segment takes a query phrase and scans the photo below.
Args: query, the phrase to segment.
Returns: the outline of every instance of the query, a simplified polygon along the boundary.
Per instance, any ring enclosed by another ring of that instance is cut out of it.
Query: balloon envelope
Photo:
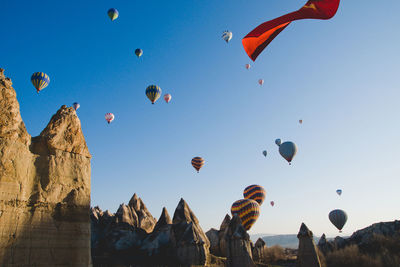
[[[49,85],[50,79],[48,75],[43,72],[34,72],[31,77],[31,81],[33,85],[36,89],[38,93],[43,89]]]
[[[114,119],[115,117],[113,113],[106,113],[105,116],[106,121],[110,124]]]
[[[263,79],[259,79],[258,83],[261,85],[263,85],[264,84],[264,80]]]
[[[160,98],[162,91],[160,87],[156,85],[151,85],[146,88],[146,95],[152,103],[153,104]]]
[[[199,171],[205,163],[205,160],[203,158],[199,157],[194,157],[191,161],[192,166],[197,170],[198,173]]]
[[[301,125],[303,122],[303,120],[300,119],[299,122]]]
[[[245,65],[246,69],[250,69],[251,67],[251,65],[249,64],[247,64]]]
[[[118,10],[114,8],[110,8],[107,13],[109,17],[112,21],[118,18],[119,14]]]
[[[138,49],[135,50],[135,55],[139,58],[142,56],[143,52],[143,50],[138,48]]]
[[[224,31],[222,35],[223,40],[227,41],[225,42],[227,43],[231,40],[233,36],[232,32],[228,31]]]
[[[265,150],[264,149],[263,154],[266,158],[267,154],[267,151]]]
[[[75,111],[80,107],[80,104],[76,102],[74,104],[73,102],[73,107]]]
[[[280,146],[282,142],[281,143],[281,139],[276,139],[275,142],[276,145]]]
[[[284,158],[291,164],[292,159],[293,159],[297,152],[297,145],[292,142],[288,141],[283,143],[279,146],[279,152],[283,158]]]
[[[270,204],[272,207],[273,207],[275,203],[273,202],[275,201],[271,201]]]
[[[340,231],[341,231],[347,221],[347,215],[344,211],[339,209],[335,209],[329,213],[329,219],[334,226]]]
[[[242,199],[233,203],[231,209],[232,217],[236,214],[239,216],[242,222],[243,227],[247,230],[249,230],[254,224],[257,220],[260,214],[260,207],[256,201],[249,199]]]
[[[337,189],[336,192],[339,196],[342,194],[342,190],[341,189]]]
[[[243,192],[243,195],[245,199],[250,199],[254,200],[261,206],[264,201],[266,196],[266,192],[264,188],[262,186],[258,185],[251,185],[247,187],[246,187]]]
[[[164,101],[165,99],[166,103],[169,103],[172,98],[173,97],[169,94],[165,94],[164,97]]]

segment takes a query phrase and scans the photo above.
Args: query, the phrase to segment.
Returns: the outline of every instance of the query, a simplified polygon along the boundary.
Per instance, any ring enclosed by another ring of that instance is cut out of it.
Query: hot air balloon
[[[196,169],[199,174],[199,171],[202,167],[204,165],[205,161],[203,158],[199,157],[194,157],[191,161],[192,166]]]
[[[77,111],[75,110],[79,109],[80,105],[79,103],[75,102],[74,101],[73,106],[74,110]]]
[[[300,118],[299,123],[302,124],[303,122],[302,118],[301,120]]]
[[[114,8],[110,8],[107,13],[110,19],[113,21],[118,18],[119,14],[118,10]]]
[[[339,196],[342,194],[342,190],[341,189],[337,189],[336,192]]]
[[[275,201],[271,201],[270,204],[272,207],[273,207],[275,203],[273,202]]]
[[[244,191],[243,190],[243,195],[245,199],[250,199],[254,200],[261,206],[264,201],[266,196],[266,192],[264,188],[262,186],[258,185],[251,185],[247,187],[246,187]]]
[[[291,164],[291,162],[297,152],[297,145],[292,142],[288,141],[283,143],[279,146],[279,152],[283,158],[285,158],[289,163],[290,166]]]
[[[105,118],[109,125],[112,121],[113,121],[115,117],[113,113],[106,113],[105,116]]]
[[[160,98],[162,91],[160,87],[156,85],[151,85],[147,87],[146,91],[146,95],[152,103],[153,104]]]
[[[34,87],[36,88],[37,92],[37,93],[46,87],[47,87],[50,81],[50,79],[48,75],[42,72],[34,72],[31,77],[31,81]]]
[[[338,209],[331,211],[329,214],[329,219],[331,222],[339,231],[340,233],[343,231],[341,231],[345,224],[347,220],[347,215],[343,210]]]
[[[250,64],[246,64],[245,67],[247,70],[251,68],[251,65]]]
[[[233,36],[232,32],[228,31],[224,31],[222,35],[223,40],[227,41],[225,42],[227,43],[231,40]]]
[[[143,50],[138,48],[138,49],[135,50],[135,55],[139,58],[142,56],[143,52]]]
[[[264,80],[263,79],[259,79],[258,83],[259,83],[261,87],[264,83]]]
[[[165,103],[169,103],[172,97],[170,94],[165,94],[164,96],[164,100],[167,102]]]
[[[267,154],[267,151],[265,150],[264,149],[263,154],[266,158]]]
[[[232,217],[236,214],[239,216],[242,222],[243,227],[247,230],[249,230],[254,224],[258,218],[260,214],[260,207],[256,201],[249,199],[242,199],[233,203],[231,209]]]
[[[275,142],[276,145],[280,146],[282,142],[281,143],[281,139],[276,139]]]

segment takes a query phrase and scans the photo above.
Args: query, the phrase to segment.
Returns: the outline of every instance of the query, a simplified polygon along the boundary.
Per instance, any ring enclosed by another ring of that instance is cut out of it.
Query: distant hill
[[[288,248],[297,249],[298,247],[298,239],[296,234],[277,235],[263,234],[257,234],[251,236],[251,239],[254,243],[258,238],[262,238],[266,243],[268,247],[276,245],[278,245],[284,248]],[[316,244],[318,243],[320,236],[318,236],[314,235],[314,240]],[[330,240],[332,239],[327,239]]]

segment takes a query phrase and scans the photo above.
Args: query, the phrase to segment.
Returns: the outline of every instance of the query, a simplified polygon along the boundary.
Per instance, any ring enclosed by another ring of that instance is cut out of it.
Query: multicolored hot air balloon
[[[143,50],[139,48],[135,50],[135,55],[139,58],[142,56],[143,52]]]
[[[110,19],[113,21],[118,18],[119,14],[118,10],[114,8],[110,8],[107,13]]]
[[[282,142],[281,139],[276,139],[275,142],[276,145],[279,146],[280,146]]]
[[[47,87],[50,81],[50,79],[48,75],[42,72],[34,72],[31,77],[31,81],[34,87],[36,88],[37,92],[37,93],[46,87]]]
[[[266,196],[266,192],[264,188],[262,186],[258,185],[251,185],[247,187],[246,187],[244,191],[243,190],[243,195],[245,199],[251,199],[256,201],[260,206],[262,205],[264,201]]]
[[[265,150],[264,149],[263,154],[266,158],[267,154],[267,151]]]
[[[279,147],[279,152],[282,157],[286,159],[289,163],[290,166],[291,164],[291,162],[297,152],[297,147],[295,143],[289,141],[282,143]]]
[[[194,157],[191,161],[192,166],[196,169],[199,174],[199,171],[205,163],[205,160],[203,158],[199,157]]]
[[[228,31],[224,31],[222,35],[223,40],[227,41],[225,42],[227,43],[231,40],[233,36],[232,32]]]
[[[342,193],[342,190],[341,189],[337,189],[336,192],[340,197]]]
[[[153,104],[160,98],[162,91],[160,87],[156,85],[151,85],[147,87],[146,91],[146,95],[152,103]]]
[[[340,233],[343,231],[341,231],[347,221],[347,215],[343,210],[337,209],[332,211],[329,214],[329,219],[331,222],[339,231]]]
[[[264,83],[264,80],[263,79],[259,79],[259,81],[258,82],[261,87]]]
[[[251,65],[250,64],[246,64],[245,67],[247,70],[251,68]]]
[[[164,101],[165,99],[166,103],[169,103],[172,98],[173,97],[169,94],[165,94],[164,97]]]
[[[72,105],[75,111],[78,109],[79,109],[80,105],[79,103],[75,102],[74,101],[73,105]]]
[[[105,116],[105,118],[109,125],[112,121],[113,121],[115,117],[113,113],[106,113]]]
[[[273,202],[275,201],[271,201],[270,204],[272,207],[273,207],[275,203]]]
[[[236,214],[238,215],[242,222],[243,227],[247,230],[251,230],[250,229],[254,224],[258,218],[260,214],[260,207],[256,201],[249,199],[242,199],[233,203],[231,209],[232,217]]]

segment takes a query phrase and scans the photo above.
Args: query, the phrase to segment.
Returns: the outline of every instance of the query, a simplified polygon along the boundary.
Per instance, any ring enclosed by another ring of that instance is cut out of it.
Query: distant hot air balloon
[[[275,142],[276,145],[280,146],[282,142],[281,143],[281,139],[276,139]]]
[[[246,187],[243,192],[243,195],[245,199],[251,199],[256,201],[260,206],[262,205],[264,201],[266,196],[266,192],[265,190],[262,186],[258,185],[251,185],[247,187]]]
[[[75,102],[74,101],[73,106],[74,110],[77,111],[75,110],[79,109],[80,105],[79,103]]]
[[[147,87],[146,91],[146,95],[152,103],[153,104],[160,98],[162,91],[160,87],[156,85],[151,85]]]
[[[36,88],[37,92],[37,93],[46,87],[47,87],[50,81],[50,79],[48,75],[42,72],[34,72],[31,77],[31,81],[34,87]]]
[[[266,158],[267,154],[267,151],[265,150],[264,149],[263,154]]]
[[[271,201],[270,204],[272,207],[273,207],[275,203],[273,202],[275,201]]]
[[[261,87],[264,83],[264,80],[263,79],[259,79],[258,83],[259,83]]]
[[[113,121],[115,117],[113,113],[106,113],[105,116],[105,118],[109,125],[112,121]]]
[[[289,141],[282,143],[279,147],[279,152],[283,158],[285,158],[289,163],[290,166],[291,164],[291,162],[297,152],[297,147],[295,143]]]
[[[342,190],[341,189],[337,189],[336,192],[339,196],[342,194]]]
[[[191,161],[192,166],[196,169],[199,174],[199,171],[202,167],[204,165],[205,161],[203,158],[199,157],[194,157]]]
[[[242,199],[233,203],[231,209],[232,217],[236,214],[240,217],[243,226],[246,230],[250,230],[250,229],[254,224],[258,218],[260,214],[260,207],[256,201],[249,199]]]
[[[223,40],[227,41],[225,42],[227,43],[231,40],[233,36],[232,32],[228,31],[224,31],[222,35]]]
[[[251,68],[251,65],[250,64],[246,64],[245,67],[247,70]]]
[[[143,52],[143,50],[139,48],[135,50],[135,55],[139,58],[142,56]]]
[[[118,18],[119,14],[118,10],[114,8],[110,8],[107,13],[110,19],[113,21]]]
[[[341,231],[345,224],[347,220],[347,215],[343,210],[338,209],[331,211],[329,214],[329,219],[331,222],[339,231],[340,233],[343,231]]]
[[[302,124],[303,122],[302,118],[301,120],[300,118],[299,123]]]
[[[169,94],[165,94],[164,97],[164,101],[165,99],[166,103],[169,103],[172,98],[173,97]]]

